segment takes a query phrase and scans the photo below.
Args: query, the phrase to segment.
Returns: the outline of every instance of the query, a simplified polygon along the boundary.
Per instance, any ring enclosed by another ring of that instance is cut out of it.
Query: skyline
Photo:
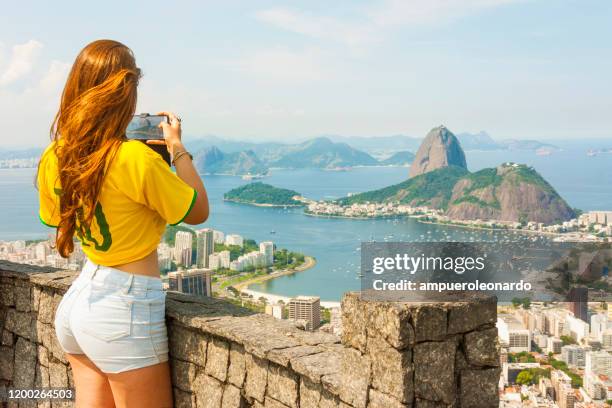
[[[68,70],[80,48],[96,38],[115,38],[132,48],[144,73],[140,88],[138,112],[171,109],[183,116],[185,139],[212,134],[237,140],[278,140],[291,143],[326,134],[350,136],[381,136],[399,134],[420,138],[441,122],[457,133],[485,130],[495,138],[542,139],[602,138],[611,136],[612,81],[608,81],[612,57],[607,39],[611,34],[612,4],[604,1],[499,0],[410,1],[339,2],[331,6],[322,2],[292,2],[290,7],[271,1],[252,3],[236,1],[202,6],[195,2],[185,2],[174,13],[159,13],[166,6],[159,1],[142,6],[118,3],[92,13],[73,4],[19,4],[0,15],[0,106],[6,119],[4,132],[18,137],[3,137],[1,149],[47,145],[49,129]]]

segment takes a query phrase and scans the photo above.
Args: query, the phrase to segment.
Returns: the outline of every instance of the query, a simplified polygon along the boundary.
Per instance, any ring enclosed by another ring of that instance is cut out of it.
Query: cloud
[[[60,86],[65,82],[70,68],[70,64],[61,61],[53,60],[51,63],[47,72],[40,81],[39,85],[42,90],[49,93],[52,92],[57,91]]]
[[[383,6],[373,10],[368,13],[373,23],[381,27],[386,27],[402,25],[425,25],[445,23],[460,18],[466,17],[488,8],[492,8],[512,3],[520,2],[525,0],[414,0],[410,1],[400,0],[387,0]]]
[[[358,51],[363,47],[377,43],[384,37],[386,31],[394,27],[407,25],[420,26],[440,24],[471,15],[485,9],[492,8],[512,3],[522,2],[527,0],[387,0],[377,5],[366,9],[359,10],[357,18],[345,19],[327,16],[317,16],[312,14],[281,8],[273,8],[256,12],[255,17],[260,21],[281,29],[317,39],[332,41],[342,43]]]
[[[353,22],[344,22],[338,19],[324,16],[320,17],[283,8],[275,8],[256,12],[256,18],[261,21],[282,29],[315,38],[320,39],[332,39],[346,44],[351,47],[355,47],[360,46],[373,40],[374,34],[371,29],[367,24],[356,24]]]
[[[332,76],[331,70],[325,66],[323,53],[319,50],[315,48],[307,49],[300,51],[293,51],[283,47],[273,47],[275,48],[264,49],[251,53],[245,56],[238,61],[230,64],[236,70],[253,74],[260,77],[276,80],[301,81],[311,81],[318,80]]]
[[[31,72],[43,46],[43,44],[35,40],[31,40],[25,43],[13,46],[12,53],[7,65],[7,66],[0,75],[0,86],[5,86],[11,84],[27,75]]]

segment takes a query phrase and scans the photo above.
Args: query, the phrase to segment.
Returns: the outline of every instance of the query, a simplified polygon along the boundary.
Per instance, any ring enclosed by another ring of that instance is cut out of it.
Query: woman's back
[[[161,156],[139,141],[125,141],[121,145],[107,167],[92,221],[88,227],[76,229],[76,234],[87,257],[94,262],[101,265],[110,266],[126,264],[143,258],[156,249],[164,232],[166,224],[177,224],[182,221],[196,201],[197,192],[172,172]],[[58,161],[55,153],[56,143],[61,147],[61,138],[59,142],[52,142],[43,154],[39,170],[38,181],[40,196],[40,219],[45,225],[56,227],[60,222],[59,197],[61,190],[58,174]],[[83,209],[77,213],[78,223],[83,221]]]

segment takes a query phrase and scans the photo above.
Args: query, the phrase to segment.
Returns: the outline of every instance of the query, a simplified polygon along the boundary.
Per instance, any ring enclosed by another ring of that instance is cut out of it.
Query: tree
[[[565,345],[576,344],[576,342],[572,337],[568,336],[561,336],[560,338],[563,343],[564,347]]]
[[[529,385],[533,384],[533,374],[527,370],[522,370],[518,375],[516,379],[516,383],[522,385]]]

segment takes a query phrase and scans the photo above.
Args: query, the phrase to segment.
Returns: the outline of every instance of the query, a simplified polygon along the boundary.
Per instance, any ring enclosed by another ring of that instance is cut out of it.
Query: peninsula
[[[224,200],[244,204],[261,206],[284,207],[290,206],[295,207],[299,207],[305,205],[301,196],[298,192],[292,190],[274,187],[274,186],[260,182],[253,182],[233,189],[224,194]]]

